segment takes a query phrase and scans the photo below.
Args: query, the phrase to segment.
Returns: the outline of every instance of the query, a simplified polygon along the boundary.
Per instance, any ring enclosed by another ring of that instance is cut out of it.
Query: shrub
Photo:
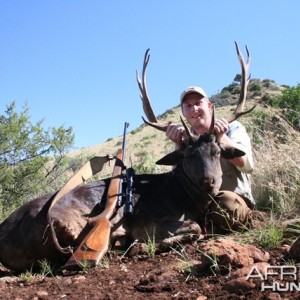
[[[140,161],[136,166],[135,164],[135,169],[136,173],[142,174],[144,173],[151,174],[155,172],[156,168],[155,160],[152,155],[144,151],[136,155],[140,157]]]
[[[267,99],[268,100],[268,104],[274,107],[274,108],[278,108],[282,109],[282,114],[285,118],[295,129],[300,130],[300,83],[298,86],[294,87],[288,87],[284,90],[280,96],[275,97]]]
[[[254,83],[250,85],[249,86],[249,91],[254,92],[262,91],[260,90],[262,89],[260,84],[258,83]]]

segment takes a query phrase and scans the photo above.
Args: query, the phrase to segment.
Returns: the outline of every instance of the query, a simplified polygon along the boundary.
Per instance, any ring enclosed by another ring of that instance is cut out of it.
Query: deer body
[[[219,190],[222,175],[219,156],[220,150],[212,135],[208,135],[199,138],[198,142],[183,150],[177,150],[167,155],[158,162],[162,164],[172,164],[177,163],[177,167],[170,172],[162,174],[145,174],[135,175],[133,179],[133,207],[134,215],[130,218],[125,218],[123,214],[123,205],[116,213],[111,220],[112,226],[111,236],[113,241],[122,238],[132,240],[145,241],[154,234],[156,242],[162,242],[172,236],[184,233],[199,236],[201,232],[200,225],[211,200],[210,196],[214,196]],[[71,255],[58,252],[54,244],[47,222],[46,213],[54,195],[46,195],[26,203],[9,216],[0,226],[0,262],[11,269],[20,270],[37,266],[39,261],[46,259],[53,264],[63,264]],[[74,247],[78,246],[90,228],[88,218],[98,214],[103,210],[110,180],[110,178],[89,184],[82,184],[60,199],[52,209],[51,214],[58,241],[64,247],[70,245]]]

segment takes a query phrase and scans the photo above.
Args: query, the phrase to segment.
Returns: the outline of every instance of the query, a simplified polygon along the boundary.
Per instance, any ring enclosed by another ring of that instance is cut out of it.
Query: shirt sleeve
[[[230,126],[227,135],[231,140],[238,144],[240,149],[244,151],[246,153],[247,159],[246,164],[242,167],[236,167],[241,171],[246,173],[250,173],[253,171],[254,167],[253,156],[251,142],[250,138],[245,128],[240,122],[236,121],[235,121],[230,124]]]

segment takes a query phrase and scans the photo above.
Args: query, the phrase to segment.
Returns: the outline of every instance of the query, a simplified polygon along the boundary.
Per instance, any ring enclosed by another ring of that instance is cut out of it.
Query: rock
[[[278,300],[282,299],[279,293],[271,292],[273,293],[271,293],[267,295],[266,295],[265,299],[270,300]]]
[[[199,250],[203,253],[201,259],[202,269],[210,267],[214,264],[216,264],[220,267],[224,267],[228,268],[231,267],[235,268],[239,268],[253,265],[254,262],[265,262],[269,260],[269,254],[266,252],[264,252],[252,245],[240,244],[230,239],[218,239],[209,241]]]
[[[48,292],[44,291],[38,291],[37,294],[38,299],[47,299],[48,297]]]
[[[21,280],[17,277],[15,276],[3,276],[5,277],[1,277],[0,280],[1,282],[8,283],[15,283]]]
[[[6,286],[5,281],[4,283],[1,279],[0,282],[0,289],[5,287]]]
[[[270,266],[270,264],[266,262],[259,262],[249,266],[245,266],[232,272],[230,275],[231,280],[232,279],[236,279],[242,277],[246,277],[249,273],[253,267],[256,267],[262,275],[265,275],[266,267]]]
[[[85,281],[86,279],[86,277],[82,275],[78,276],[74,278],[74,283],[77,284]]]
[[[250,244],[246,244],[248,245],[245,245],[249,252],[250,257],[253,258],[254,262],[265,262],[269,261],[270,257],[270,254],[259,249],[255,246]]]
[[[66,285],[71,285],[72,283],[72,279],[69,277],[63,279],[63,284]]]
[[[242,277],[234,279],[233,279],[229,281],[224,284],[223,289],[227,291],[237,293],[235,292],[239,291],[245,292],[256,287],[252,280],[247,280],[246,277]]]

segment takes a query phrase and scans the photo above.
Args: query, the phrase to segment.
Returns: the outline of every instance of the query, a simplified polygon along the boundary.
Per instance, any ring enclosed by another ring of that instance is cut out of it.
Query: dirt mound
[[[283,292],[275,292],[270,289],[261,292],[261,282],[257,280],[247,280],[246,275],[253,264],[257,264],[257,269],[262,269],[268,265],[280,265],[287,248],[281,247],[268,252],[263,251],[252,245],[243,245],[226,238],[207,241],[197,241],[167,252],[155,255],[151,257],[146,254],[140,254],[129,258],[117,253],[110,252],[97,268],[84,270],[79,272],[60,270],[56,274],[40,275],[29,273],[16,276],[4,268],[0,268],[0,299],[127,299],[196,299],[200,300],[215,299],[300,299],[298,291]],[[241,256],[241,263],[236,260]],[[213,249],[210,253],[207,249]],[[243,255],[249,255],[249,259]],[[201,251],[206,248],[206,252]],[[233,255],[235,251],[238,255]]]

